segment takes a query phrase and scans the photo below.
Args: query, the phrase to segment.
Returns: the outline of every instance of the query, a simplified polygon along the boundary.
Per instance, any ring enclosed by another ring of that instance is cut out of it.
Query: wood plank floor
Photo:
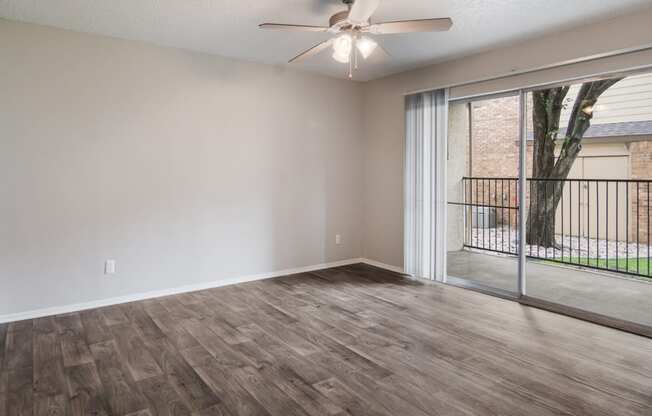
[[[143,416],[166,415],[314,415],[376,415],[406,416],[415,415],[652,415],[652,340],[454,287],[415,282],[369,266],[354,265],[52,317],[0,325],[0,401],[0,415],[122,415]]]

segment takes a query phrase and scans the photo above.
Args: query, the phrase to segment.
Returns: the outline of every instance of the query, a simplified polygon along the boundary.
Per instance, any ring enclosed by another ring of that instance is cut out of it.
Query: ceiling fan
[[[448,18],[438,18],[371,23],[370,18],[379,6],[380,0],[342,0],[348,9],[332,15],[327,26],[320,26],[268,23],[259,24],[260,29],[266,29],[287,31],[320,32],[330,33],[337,36],[318,44],[291,59],[289,63],[300,62],[316,55],[330,48],[334,49],[332,58],[341,63],[349,64],[349,78],[353,78],[353,72],[358,66],[358,56],[366,59],[378,50],[382,54],[387,55],[383,48],[373,39],[369,35],[378,35],[402,33],[447,31],[452,27],[452,20]]]

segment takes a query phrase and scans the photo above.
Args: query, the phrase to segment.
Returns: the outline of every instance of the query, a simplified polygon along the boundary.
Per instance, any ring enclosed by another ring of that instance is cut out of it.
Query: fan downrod
[[[347,10],[339,12],[335,14],[329,19],[329,23],[331,27],[343,22],[347,19],[352,6],[354,4],[355,0],[342,0],[342,3],[346,5],[347,6]]]

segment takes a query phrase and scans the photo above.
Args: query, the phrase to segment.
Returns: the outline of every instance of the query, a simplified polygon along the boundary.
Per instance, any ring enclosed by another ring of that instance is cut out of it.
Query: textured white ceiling
[[[318,25],[326,25],[330,15],[345,8],[339,0],[0,0],[0,17],[92,33],[211,53],[243,60],[282,65],[299,52],[328,37],[326,34],[273,32],[258,30],[257,25],[262,22],[277,22]],[[355,78],[359,80],[367,80],[469,54],[558,30],[589,23],[650,7],[651,0],[381,0],[381,5],[371,21],[395,20],[451,16],[455,24],[450,32],[389,35],[377,37],[391,55],[389,60],[365,62]],[[309,62],[293,65],[299,68],[345,78],[346,66],[333,61],[327,53]]]

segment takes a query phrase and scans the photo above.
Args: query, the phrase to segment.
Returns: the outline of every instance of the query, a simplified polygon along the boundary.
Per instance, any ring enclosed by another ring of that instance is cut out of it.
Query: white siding
[[[592,124],[603,124],[652,120],[652,73],[646,73],[646,74],[631,76],[620,81],[607,90],[598,100],[594,113]],[[567,125],[569,118],[569,114],[573,107],[574,101],[581,84],[575,84],[571,88],[568,94],[569,98],[566,109],[562,114],[560,125],[563,131]]]

